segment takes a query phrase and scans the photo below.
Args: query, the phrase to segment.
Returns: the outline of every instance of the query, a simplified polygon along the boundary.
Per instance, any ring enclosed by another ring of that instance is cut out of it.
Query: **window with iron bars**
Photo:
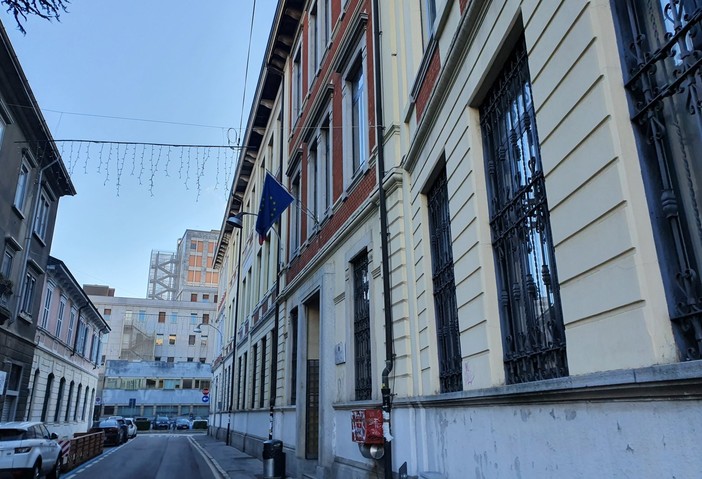
[[[702,163],[698,160],[702,147],[702,78],[699,73],[702,62],[702,0],[626,0],[612,2],[615,17],[620,27],[618,31],[626,88],[630,101],[631,118],[638,136],[639,157],[655,238],[673,332],[683,360],[702,359],[702,245]]]
[[[439,358],[439,369],[440,391],[444,393],[462,390],[462,362],[453,259],[446,169],[443,167],[427,194],[429,217],[430,239],[432,266],[432,277],[437,339],[437,350]]]
[[[366,400],[371,399],[372,391],[371,357],[369,282],[368,274],[369,258],[368,253],[364,252],[353,260],[354,314],[354,350],[355,372],[355,400]]]
[[[481,126],[484,146],[492,240],[495,261],[504,353],[506,383],[518,383],[568,376],[565,335],[548,208],[537,133],[525,42],[522,36],[510,55],[480,110]]]

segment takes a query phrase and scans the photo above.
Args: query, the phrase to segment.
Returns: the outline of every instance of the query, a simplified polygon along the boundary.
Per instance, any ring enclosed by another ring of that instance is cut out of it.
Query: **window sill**
[[[20,311],[19,315],[18,313],[18,318],[26,322],[31,324],[33,322],[31,314],[28,313],[24,311]]]
[[[21,219],[24,220],[26,217],[24,213],[15,205],[13,203],[12,208],[13,212]]]

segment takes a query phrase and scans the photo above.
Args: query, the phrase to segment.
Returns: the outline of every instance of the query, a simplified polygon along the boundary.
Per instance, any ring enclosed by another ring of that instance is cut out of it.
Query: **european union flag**
[[[286,188],[282,185],[268,172],[266,172],[261,198],[261,201],[255,229],[260,236],[260,242],[265,241],[268,231],[279,218],[287,207],[294,201],[294,197],[290,194]]]

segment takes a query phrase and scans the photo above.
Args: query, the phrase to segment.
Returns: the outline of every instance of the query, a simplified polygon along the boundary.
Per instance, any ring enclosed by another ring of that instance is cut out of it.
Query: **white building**
[[[179,416],[208,418],[209,410],[209,391],[212,375],[211,364],[196,362],[181,362],[171,363],[160,361],[130,361],[108,360],[106,365],[101,400],[102,406],[100,416],[119,415],[126,417],[147,417],[166,416],[172,419]]]
[[[102,338],[111,331],[108,325],[62,261],[50,256],[48,262],[36,337],[36,348],[33,364],[28,420],[40,420],[48,424],[51,430],[61,437],[71,438],[75,432],[86,432],[91,424],[98,383],[98,367],[102,351]]]

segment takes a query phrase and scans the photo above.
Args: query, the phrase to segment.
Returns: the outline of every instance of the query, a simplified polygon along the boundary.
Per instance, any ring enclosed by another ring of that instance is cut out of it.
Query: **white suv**
[[[61,461],[61,448],[56,441],[57,437],[55,433],[50,433],[44,424],[40,422],[8,422],[0,424],[0,477],[6,472],[14,473],[19,472],[31,473],[31,477],[38,478],[46,474],[48,479],[58,479],[60,475]]]
[[[133,418],[124,418],[125,421],[128,427],[128,432],[127,436],[128,438],[132,438],[136,437],[137,433],[137,428]]]

